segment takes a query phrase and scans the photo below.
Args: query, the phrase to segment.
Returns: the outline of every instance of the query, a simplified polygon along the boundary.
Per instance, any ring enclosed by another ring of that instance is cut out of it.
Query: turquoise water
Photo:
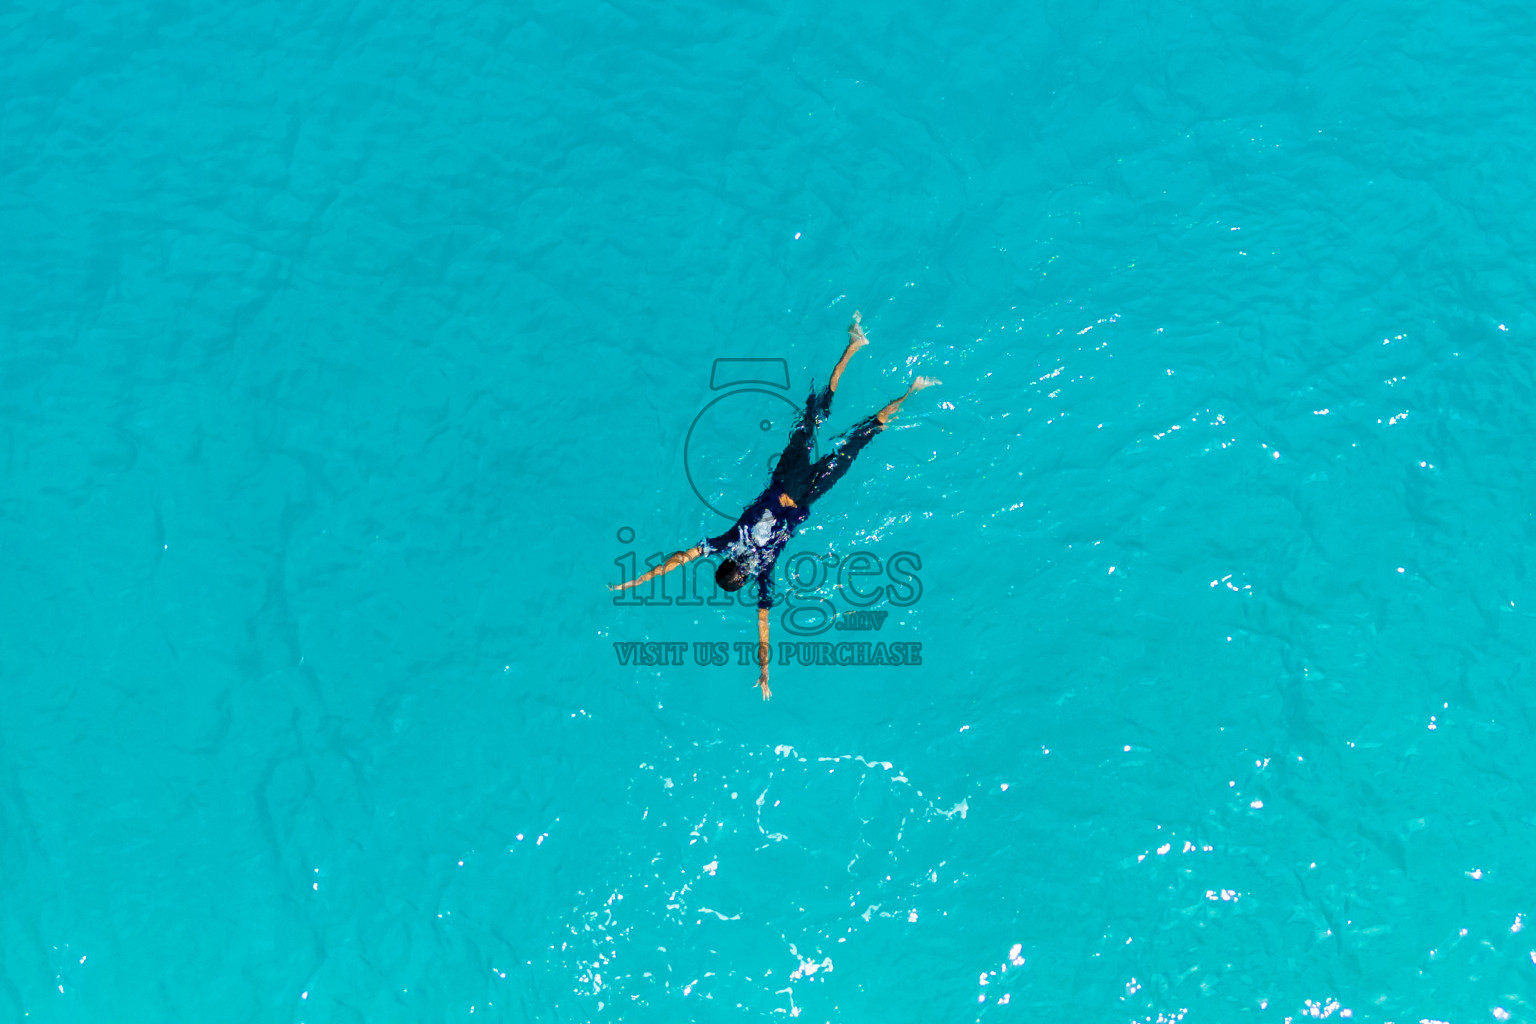
[[[21,4],[0,18],[0,1019],[21,1021],[876,1020],[1536,1020],[1536,642],[1530,442],[1536,435],[1532,258],[1536,15],[1521,5],[1225,2],[1176,9],[1119,3],[832,9],[811,5]],[[755,638],[750,608],[614,600],[603,585],[728,523],[701,502],[741,501],[785,430],[782,400],[825,378],[856,307],[873,342],[851,362],[829,429],[841,430],[927,372],[945,383],[912,399],[791,544],[803,584],[774,642],[921,644],[916,666],[774,664],[767,705],[731,646]],[[722,358],[782,359],[790,387],[710,388]],[[618,643],[688,644],[683,665],[621,664]],[[886,612],[878,630],[813,632],[829,610]],[[695,666],[692,644],[725,644],[727,666]]]

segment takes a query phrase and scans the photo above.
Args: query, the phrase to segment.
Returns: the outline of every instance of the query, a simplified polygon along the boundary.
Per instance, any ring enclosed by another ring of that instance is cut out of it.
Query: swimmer
[[[839,438],[829,453],[813,463],[811,457],[816,428],[830,412],[832,397],[852,355],[869,343],[856,313],[848,329],[849,340],[824,389],[809,396],[805,409],[775,467],[767,488],[747,507],[732,528],[685,551],[675,552],[661,565],[627,583],[609,586],[610,591],[635,587],[700,557],[722,552],[726,555],[715,572],[716,585],[732,593],[754,579],[758,587],[759,686],[764,700],[769,699],[769,612],[773,604],[773,571],[776,560],[793,533],[809,516],[811,503],[827,492],[847,471],[856,455],[884,428],[908,396],[941,381],[919,375],[904,394],[861,421]]]

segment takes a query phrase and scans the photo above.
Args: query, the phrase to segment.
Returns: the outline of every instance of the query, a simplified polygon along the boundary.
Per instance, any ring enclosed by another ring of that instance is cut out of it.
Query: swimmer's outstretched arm
[[[675,552],[661,565],[654,568],[632,581],[617,585],[609,585],[608,589],[616,591],[631,588],[647,582],[656,576],[664,574],[702,555],[703,551],[702,546],[696,546],[686,551]]]
[[[848,329],[849,341],[839,361],[836,365],[831,375],[828,386],[829,391],[835,392],[841,376],[845,369],[847,364],[854,353],[869,343],[861,327],[860,313],[855,311],[852,321]]]
[[[758,683],[765,701],[771,699],[771,691],[768,684],[769,670],[769,664],[771,660],[771,649],[769,645],[769,608],[758,608],[758,633],[759,637],[758,656],[760,664],[760,672]]]

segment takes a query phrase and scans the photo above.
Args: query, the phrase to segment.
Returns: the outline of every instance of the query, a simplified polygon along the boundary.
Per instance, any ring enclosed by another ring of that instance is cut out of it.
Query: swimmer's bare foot
[[[855,311],[852,321],[848,329],[849,341],[839,361],[835,367],[830,378],[828,387],[830,391],[835,392],[843,372],[852,354],[869,343],[862,329],[859,312]]]
[[[923,376],[919,376],[913,382],[903,396],[891,402],[876,414],[876,418],[882,427],[886,425],[890,417],[897,411],[904,400],[915,392],[942,383],[938,379]]]
[[[849,349],[856,350],[870,343],[862,329],[860,312],[855,311],[848,329],[849,337]]]

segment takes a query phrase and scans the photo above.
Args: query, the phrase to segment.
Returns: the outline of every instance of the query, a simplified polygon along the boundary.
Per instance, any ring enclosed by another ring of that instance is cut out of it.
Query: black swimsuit
[[[839,439],[830,453],[815,462],[810,461],[817,424],[830,412],[833,391],[824,389],[809,396],[806,408],[779,459],[767,488],[748,506],[732,527],[718,536],[702,541],[702,555],[724,552],[739,564],[746,575],[757,579],[759,591],[758,608],[770,608],[773,603],[773,571],[776,560],[791,536],[809,515],[811,503],[825,493],[847,471],[856,455],[883,426],[874,415],[864,418]],[[793,505],[783,504],[781,496],[789,498]]]

